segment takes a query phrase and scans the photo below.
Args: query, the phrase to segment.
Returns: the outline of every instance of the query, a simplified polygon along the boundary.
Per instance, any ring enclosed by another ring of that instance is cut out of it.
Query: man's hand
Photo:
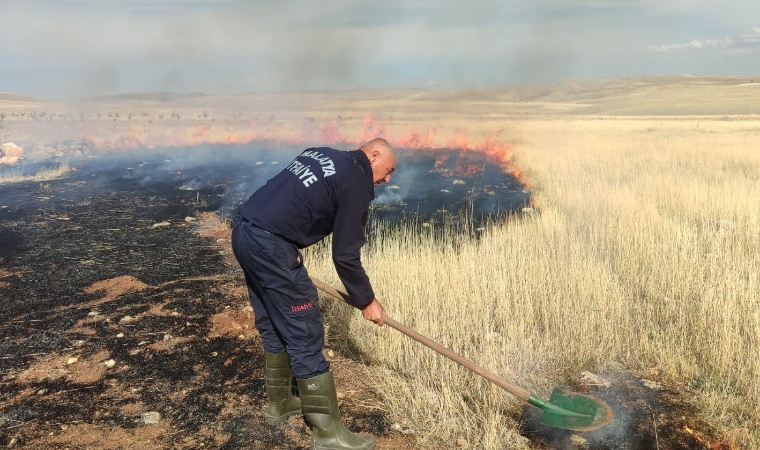
[[[373,301],[366,306],[362,311],[362,314],[365,319],[371,321],[375,323],[379,326],[383,326],[384,308],[377,299],[373,299]]]

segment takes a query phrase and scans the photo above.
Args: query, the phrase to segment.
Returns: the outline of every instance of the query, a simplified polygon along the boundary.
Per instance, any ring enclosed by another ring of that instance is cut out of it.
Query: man
[[[232,232],[233,251],[243,270],[254,310],[256,327],[262,337],[265,354],[265,376],[269,406],[264,418],[268,424],[278,424],[295,414],[302,413],[313,426],[312,449],[374,449],[374,437],[349,432],[341,421],[333,375],[323,354],[324,330],[319,308],[317,291],[308,276],[300,251],[333,233],[332,254],[336,270],[354,305],[361,310],[364,318],[382,326],[384,310],[374,293],[360,260],[360,250],[365,241],[364,228],[367,220],[369,203],[374,197],[374,186],[389,182],[396,163],[395,152],[385,139],[374,139],[355,151],[341,151],[325,147],[308,149],[295,158],[286,168],[254,193],[240,208]],[[291,396],[292,375],[297,379],[301,399]]]

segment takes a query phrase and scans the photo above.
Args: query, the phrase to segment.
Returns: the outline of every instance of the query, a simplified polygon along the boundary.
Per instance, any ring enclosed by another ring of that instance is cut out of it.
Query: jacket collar
[[[355,150],[350,152],[355,156],[357,164],[363,171],[366,177],[368,185],[371,190],[373,200],[375,198],[374,189],[374,185],[373,174],[370,162],[366,154],[361,150]]]

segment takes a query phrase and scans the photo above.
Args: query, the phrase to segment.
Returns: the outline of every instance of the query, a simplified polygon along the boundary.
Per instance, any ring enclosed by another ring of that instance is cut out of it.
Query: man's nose
[[[384,181],[385,183],[389,183],[391,178],[391,175],[389,174],[385,177]]]

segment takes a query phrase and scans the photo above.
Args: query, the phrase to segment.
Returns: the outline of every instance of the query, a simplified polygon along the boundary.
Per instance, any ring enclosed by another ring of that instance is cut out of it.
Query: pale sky
[[[331,90],[378,87],[479,88],[536,82],[674,74],[760,76],[760,1],[756,0],[502,0],[153,0],[0,0],[0,91],[47,97],[73,98],[134,92],[184,92],[233,93],[252,91]]]

